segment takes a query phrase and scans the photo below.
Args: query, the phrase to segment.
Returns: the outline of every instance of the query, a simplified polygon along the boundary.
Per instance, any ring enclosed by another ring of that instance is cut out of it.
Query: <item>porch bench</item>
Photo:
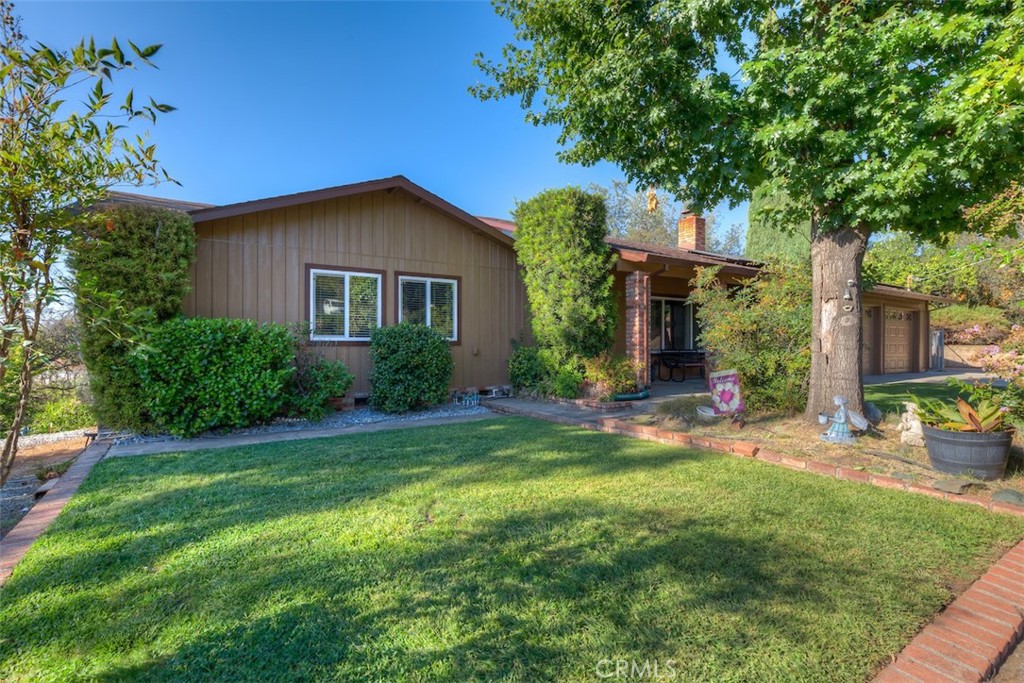
[[[657,380],[662,381],[670,381],[681,382],[687,380],[687,369],[698,369],[700,378],[705,376],[705,355],[703,351],[664,351],[653,355],[657,366]],[[669,369],[669,378],[663,378],[662,368]],[[682,379],[676,379],[675,374],[676,370],[682,370]]]

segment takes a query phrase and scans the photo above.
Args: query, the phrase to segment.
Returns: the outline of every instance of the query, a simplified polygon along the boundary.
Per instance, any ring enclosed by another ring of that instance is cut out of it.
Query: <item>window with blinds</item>
[[[317,269],[310,269],[310,309],[311,339],[327,341],[368,341],[372,330],[381,325],[381,276],[377,274]]]
[[[407,322],[427,325],[446,338],[452,341],[457,341],[458,320],[457,293],[458,282],[452,279],[399,276],[399,322]]]

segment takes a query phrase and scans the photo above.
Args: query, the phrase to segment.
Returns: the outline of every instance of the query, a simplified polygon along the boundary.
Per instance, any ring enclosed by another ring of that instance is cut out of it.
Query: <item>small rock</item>
[[[993,500],[996,501],[1009,503],[1024,506],[1024,494],[1011,489],[1000,489],[993,494]]]
[[[960,479],[945,479],[932,482],[932,488],[941,491],[958,495],[962,495],[971,486],[971,482]]]
[[[909,473],[897,472],[892,474],[893,477],[902,480],[912,482],[916,480],[916,476]]]

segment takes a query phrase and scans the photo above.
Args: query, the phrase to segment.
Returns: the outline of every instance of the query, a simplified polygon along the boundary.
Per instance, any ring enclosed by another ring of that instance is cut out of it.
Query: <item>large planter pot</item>
[[[929,458],[933,467],[940,472],[956,475],[968,473],[979,479],[990,480],[1001,478],[1004,474],[1013,438],[1013,432],[957,432],[938,429],[927,425],[922,426]]]

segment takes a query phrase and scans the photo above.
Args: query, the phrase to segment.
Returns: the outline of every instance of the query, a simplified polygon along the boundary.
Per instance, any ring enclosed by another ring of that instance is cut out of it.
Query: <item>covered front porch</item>
[[[652,395],[683,395],[706,391],[707,370],[706,355],[700,344],[700,327],[696,306],[688,301],[696,269],[703,266],[721,266],[719,277],[723,287],[733,285],[756,274],[757,269],[729,258],[698,252],[638,245],[631,249],[621,245],[616,245],[620,255],[615,276],[615,289],[621,301],[614,351],[630,358],[637,367],[637,383],[651,388]]]

